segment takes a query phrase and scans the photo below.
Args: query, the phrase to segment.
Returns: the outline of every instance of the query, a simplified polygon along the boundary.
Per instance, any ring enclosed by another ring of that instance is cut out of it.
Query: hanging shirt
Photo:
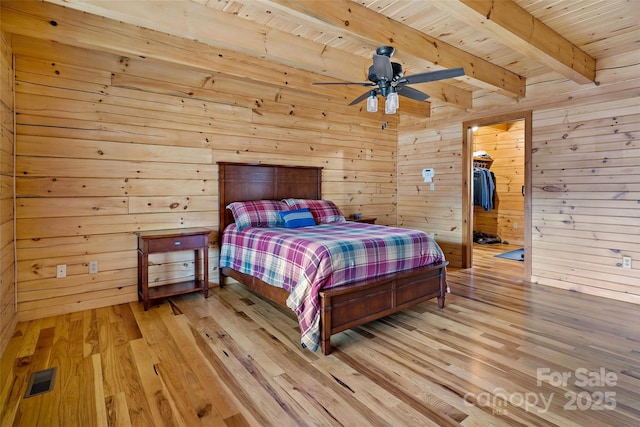
[[[487,211],[491,210],[494,206],[495,184],[495,177],[494,173],[486,169],[480,168],[474,168],[473,195],[473,199],[474,205],[481,206]]]

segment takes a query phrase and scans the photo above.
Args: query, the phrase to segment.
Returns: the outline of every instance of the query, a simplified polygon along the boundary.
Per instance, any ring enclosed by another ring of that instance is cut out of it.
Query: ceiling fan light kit
[[[357,85],[375,87],[352,101],[349,105],[354,105],[367,99],[367,112],[377,112],[378,106],[377,96],[380,95],[385,98],[385,114],[394,114],[399,106],[398,95],[419,101],[424,101],[429,98],[429,95],[407,85],[428,82],[464,76],[464,68],[455,68],[419,73],[404,78],[401,64],[390,61],[395,49],[390,46],[379,46],[373,56],[373,65],[369,67],[368,74],[369,82],[315,82],[314,85]]]

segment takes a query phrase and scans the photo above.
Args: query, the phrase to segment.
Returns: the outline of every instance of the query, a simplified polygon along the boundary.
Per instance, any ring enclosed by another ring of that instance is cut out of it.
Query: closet
[[[524,181],[524,120],[479,127],[473,133],[473,181],[473,232],[477,238],[486,237],[482,243],[507,242],[513,245],[524,245],[524,198],[522,192]],[[497,239],[486,238],[492,236]]]

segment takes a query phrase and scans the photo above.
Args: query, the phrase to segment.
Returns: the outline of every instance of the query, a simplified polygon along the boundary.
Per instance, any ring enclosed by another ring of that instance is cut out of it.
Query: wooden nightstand
[[[350,219],[351,221],[356,222],[362,223],[375,224],[377,218],[373,217],[361,217],[363,218],[355,219]]]
[[[203,290],[204,298],[208,298],[208,240],[211,230],[203,228],[187,228],[170,230],[139,232],[138,237],[138,299],[143,302],[144,310],[148,309],[152,300]],[[149,259],[150,254],[182,251],[184,250],[193,250],[195,259],[194,266],[194,279],[175,283],[149,287],[148,275]],[[203,271],[202,276],[200,272],[201,260]]]

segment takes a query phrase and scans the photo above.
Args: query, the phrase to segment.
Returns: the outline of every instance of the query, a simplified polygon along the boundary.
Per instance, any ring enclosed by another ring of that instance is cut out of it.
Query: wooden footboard
[[[337,287],[319,293],[321,314],[321,349],[326,356],[331,350],[330,337],[334,334],[389,315],[424,301],[437,297],[439,307],[444,308],[446,289],[446,268],[447,262],[440,264],[389,275],[354,284]]]
[[[323,354],[328,355],[331,351],[330,337],[334,334],[386,316],[433,298],[437,298],[440,309],[444,307],[446,288],[446,266],[448,262],[440,264],[422,267],[330,289],[319,293],[320,303],[320,328],[321,340],[320,344]],[[284,307],[289,293],[283,289],[272,286],[256,278],[228,268],[222,268],[219,285],[224,285],[224,276],[232,277],[258,294]]]

